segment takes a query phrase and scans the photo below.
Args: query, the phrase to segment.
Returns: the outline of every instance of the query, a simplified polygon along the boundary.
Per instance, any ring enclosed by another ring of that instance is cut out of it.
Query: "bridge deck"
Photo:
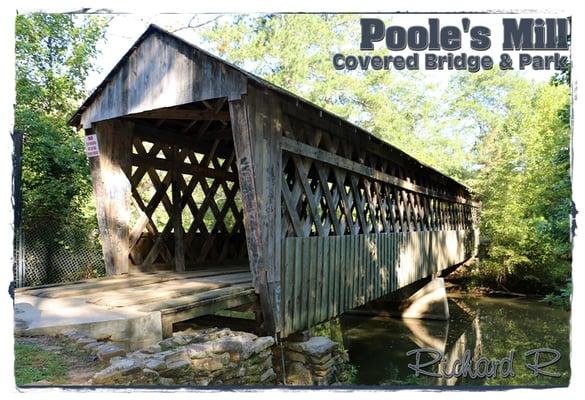
[[[234,266],[232,267],[211,268],[183,273],[165,272],[137,273],[126,275],[93,279],[72,283],[41,286],[43,287],[17,289],[15,297],[16,317],[17,327],[23,332],[49,333],[78,327],[87,328],[88,324],[97,324],[125,318],[129,320],[146,315],[159,318],[159,334],[166,338],[172,334],[172,324],[252,302],[256,299],[248,266]]]

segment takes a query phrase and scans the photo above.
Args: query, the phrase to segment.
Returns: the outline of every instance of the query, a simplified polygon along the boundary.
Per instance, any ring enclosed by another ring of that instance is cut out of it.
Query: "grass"
[[[68,372],[64,364],[62,357],[56,354],[51,353],[38,346],[29,344],[15,344],[15,377],[17,386],[25,385],[43,380],[53,383],[60,383],[66,380]]]

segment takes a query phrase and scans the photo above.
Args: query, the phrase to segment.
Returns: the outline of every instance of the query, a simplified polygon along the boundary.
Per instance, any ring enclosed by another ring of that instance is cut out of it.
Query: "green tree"
[[[79,238],[87,237],[86,233],[96,226],[96,222],[89,170],[83,147],[81,134],[69,127],[67,121],[85,95],[85,81],[89,72],[95,68],[95,59],[98,53],[97,45],[104,35],[106,20],[99,17],[78,17],[60,14],[32,14],[17,16],[15,24],[16,42],[15,54],[16,64],[16,85],[15,128],[24,134],[22,183],[23,203],[23,221],[26,232],[47,224],[59,227],[61,233],[76,231]],[[62,235],[58,234],[52,239],[59,241]]]
[[[332,112],[357,124],[421,160],[432,165],[457,178],[463,178],[465,174],[464,166],[469,164],[467,147],[459,132],[445,130],[440,117],[447,110],[440,106],[440,92],[435,85],[427,84],[420,73],[413,71],[337,71],[331,62],[335,53],[353,54],[359,48],[360,32],[359,16],[334,14],[303,14],[298,15],[268,15],[240,16],[230,19],[222,18],[201,34],[220,56]],[[383,54],[386,50],[380,49],[371,54]]]
[[[511,73],[495,71],[478,74],[460,74],[451,84],[450,93],[457,94],[451,98],[452,123],[460,129],[474,129],[477,136],[474,154],[476,173],[468,182],[479,195],[482,201],[481,229],[483,238],[487,241],[488,258],[484,260],[484,272],[490,284],[534,292],[550,290],[562,286],[570,274],[570,239],[569,230],[571,199],[569,168],[569,155],[570,135],[568,126],[561,116],[569,101],[569,94],[567,85],[536,84]]]
[[[85,202],[91,189],[87,164],[83,151],[81,137],[67,125],[67,120],[85,94],[84,87],[85,79],[94,66],[94,59],[97,54],[97,43],[103,36],[105,24],[103,19],[91,17],[82,19],[60,14],[33,14],[16,16],[16,88],[15,129],[24,132],[23,188],[24,218],[26,224],[36,224],[40,219],[49,218],[55,220],[67,219],[73,213],[82,208],[80,202]]]

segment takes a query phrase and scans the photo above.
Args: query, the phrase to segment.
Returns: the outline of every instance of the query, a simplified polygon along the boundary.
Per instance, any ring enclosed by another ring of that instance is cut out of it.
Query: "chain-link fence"
[[[87,230],[60,226],[48,223],[38,225],[33,228],[23,229],[20,234],[16,231],[15,262],[15,282],[17,287],[28,286],[36,286],[46,284],[75,281],[105,275],[105,270],[101,248],[98,238],[97,232],[87,232]]]

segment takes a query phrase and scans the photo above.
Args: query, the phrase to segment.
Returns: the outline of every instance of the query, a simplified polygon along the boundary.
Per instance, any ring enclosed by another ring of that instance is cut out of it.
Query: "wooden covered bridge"
[[[185,279],[171,281],[187,289],[163,292],[168,317],[165,321],[167,333],[173,322],[249,302],[251,293],[259,302],[264,331],[284,337],[324,321],[471,258],[477,239],[478,206],[465,186],[427,166],[363,130],[294,95],[224,61],[155,26],[149,27],[72,118],[71,124],[96,137],[100,155],[90,158],[102,245],[108,275],[129,274],[114,281],[138,279],[132,275],[147,271],[173,270],[172,274],[185,274]],[[219,275],[233,290],[222,290],[219,300],[211,295],[194,297],[185,283],[202,276],[211,281]],[[143,295],[127,288],[122,304]],[[229,281],[230,273],[240,278]]]

